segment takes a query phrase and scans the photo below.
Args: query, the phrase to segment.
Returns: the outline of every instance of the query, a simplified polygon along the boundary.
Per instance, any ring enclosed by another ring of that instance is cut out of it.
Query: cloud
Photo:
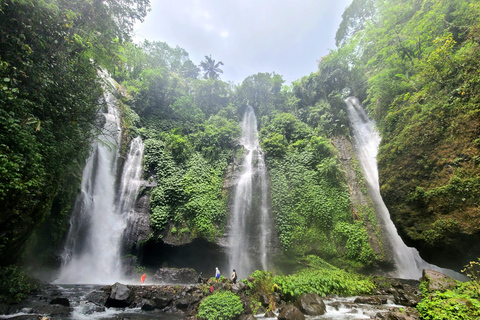
[[[328,53],[329,49],[334,49],[334,38],[344,10],[353,0],[337,0],[333,1],[315,0],[305,0],[294,2],[286,0],[178,0],[174,1],[152,1],[152,10],[147,17],[145,23],[136,27],[137,33],[135,40],[146,39],[166,42],[172,46],[178,45],[187,51],[194,63],[199,64],[205,55],[212,55],[213,59],[224,62],[222,79],[240,83],[245,77],[258,72],[274,72],[283,75],[288,83],[316,70],[316,61]]]

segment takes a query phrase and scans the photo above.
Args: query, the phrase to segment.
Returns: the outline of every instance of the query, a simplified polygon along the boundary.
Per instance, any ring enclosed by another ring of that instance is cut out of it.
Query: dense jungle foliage
[[[200,237],[212,241],[223,234],[228,213],[229,190],[225,181],[233,160],[241,161],[240,122],[247,103],[254,108],[270,177],[272,207],[284,260],[296,263],[305,259],[313,266],[294,275],[275,278],[272,274],[258,272],[258,286],[265,285],[291,299],[304,292],[351,294],[369,292],[372,288],[369,281],[338,269],[358,270],[375,264],[381,257],[373,251],[368,226],[375,222],[370,208],[357,212],[353,209],[346,177],[331,141],[338,137],[350,137],[343,99],[352,94],[362,100],[376,121],[382,140],[378,158],[381,192],[402,237],[432,261],[458,269],[480,253],[479,110],[480,2],[465,0],[354,0],[344,13],[336,38],[338,48],[320,60],[318,71],[286,86],[281,75],[269,72],[251,75],[238,85],[221,81],[222,63],[207,55],[198,67],[189,58],[186,50],[160,42],[132,43],[130,39],[133,23],[144,18],[149,8],[149,0],[105,1],[67,0],[5,0],[0,3],[0,168],[0,265],[5,266],[21,260],[28,239],[30,250],[45,260],[53,259],[68,227],[68,217],[78,189],[83,164],[99,131],[97,115],[107,83],[102,75],[107,72],[123,87],[119,105],[123,118],[124,135],[121,143],[124,151],[130,138],[140,135],[145,141],[144,172],[152,187],[141,191],[150,196],[151,241],[160,241],[164,234],[187,235],[189,239]],[[478,298],[478,279],[424,301],[418,307],[425,319],[440,319],[439,314],[457,312],[451,300]],[[23,284],[23,275],[12,266],[2,268],[2,275]],[[212,302],[227,301],[227,305],[238,305],[237,299],[229,296],[212,296]],[[8,299],[19,299],[30,287],[25,283]]]
[[[368,214],[354,214],[345,175],[330,139],[350,136],[343,100],[349,95],[356,95],[367,105],[383,138],[379,158],[382,194],[403,237],[422,249],[423,255],[438,259],[448,253],[461,265],[480,252],[478,237],[479,216],[478,207],[478,91],[479,19],[480,5],[475,1],[460,0],[442,1],[414,0],[354,0],[345,11],[336,39],[338,48],[320,60],[318,71],[286,86],[281,75],[269,72],[251,75],[238,85],[221,81],[222,63],[207,55],[198,67],[189,58],[186,50],[160,42],[131,43],[129,36],[134,22],[144,18],[149,8],[148,0],[113,1],[5,0],[0,6],[0,81],[0,115],[0,194],[3,211],[0,220],[0,263],[5,265],[18,260],[28,238],[51,250],[41,253],[52,257],[68,226],[67,220],[77,189],[83,162],[98,132],[96,116],[106,82],[99,70],[106,70],[125,90],[120,107],[123,116],[124,148],[131,137],[139,135],[145,140],[144,176],[156,187],[141,191],[150,195],[151,241],[160,240],[165,233],[200,237],[213,241],[224,232],[229,194],[224,180],[234,157],[242,158],[238,142],[241,118],[248,102],[257,114],[261,142],[269,170],[276,227],[285,258],[294,262],[308,254],[319,255],[334,265],[357,270],[375,264],[380,257],[373,251],[366,226],[374,221]]]
[[[121,42],[128,40],[134,22],[143,19],[149,6],[148,0],[114,1],[59,0],[53,1],[20,0],[3,0],[0,5],[0,106],[0,200],[1,204],[0,229],[0,265],[8,264],[17,259],[23,245],[36,226],[49,217],[49,224],[45,224],[40,232],[49,236],[48,242],[58,243],[67,227],[66,220],[76,194],[81,164],[96,133],[95,121],[99,99],[102,95],[104,83],[98,71],[115,63]]]
[[[480,254],[479,239],[480,214],[479,207],[479,115],[478,68],[480,50],[479,43],[479,19],[480,7],[478,2],[461,0],[428,1],[424,0],[390,1],[354,0],[343,14],[343,21],[337,33],[337,43],[340,47],[322,60],[319,73],[311,76],[312,81],[330,75],[337,80],[337,85],[362,99],[375,119],[382,139],[378,157],[381,192],[395,224],[407,244],[416,246],[424,257],[434,262],[456,268],[460,267]]]

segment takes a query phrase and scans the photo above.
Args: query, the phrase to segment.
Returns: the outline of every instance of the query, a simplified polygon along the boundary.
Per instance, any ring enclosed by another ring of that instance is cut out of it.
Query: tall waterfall
[[[418,279],[421,275],[423,269],[429,269],[438,271],[449,275],[460,280],[465,277],[451,270],[440,268],[426,262],[420,257],[419,253],[415,248],[407,247],[399,235],[395,226],[390,218],[389,212],[380,194],[378,173],[376,156],[381,138],[376,130],[374,121],[369,119],[363,108],[355,97],[350,97],[346,99],[348,115],[353,131],[353,140],[355,149],[365,177],[368,188],[378,216],[380,218],[393,249],[394,259],[397,271],[397,277],[411,279]]]
[[[235,268],[240,278],[246,277],[256,269],[267,269],[268,263],[268,253],[271,249],[274,233],[273,222],[269,214],[269,194],[268,181],[264,156],[259,144],[256,118],[253,110],[249,105],[243,117],[242,128],[243,159],[233,196],[232,211],[229,223],[228,234],[229,260],[229,273]]]
[[[120,279],[123,275],[120,257],[120,252],[122,236],[126,226],[125,216],[118,213],[129,212],[133,206],[138,192],[141,166],[141,159],[143,155],[143,144],[140,138],[134,139],[124,166],[119,196],[116,195],[116,182],[117,166],[119,154],[118,149],[121,137],[120,119],[113,97],[110,93],[107,97],[107,108],[103,115],[105,121],[102,132],[98,140],[93,143],[92,150],[82,174],[81,192],[76,200],[70,223],[70,229],[68,234],[63,256],[63,263],[57,283],[76,283],[111,284]]]

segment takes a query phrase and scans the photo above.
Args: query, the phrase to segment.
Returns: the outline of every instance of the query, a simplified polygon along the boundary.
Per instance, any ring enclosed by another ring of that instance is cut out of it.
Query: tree
[[[200,65],[204,72],[204,78],[207,79],[218,79],[219,77],[219,73],[223,73],[223,72],[219,67],[220,65],[224,65],[223,62],[219,61],[218,63],[215,63],[215,60],[211,58],[211,54],[210,57],[206,56],[205,55],[206,60],[201,62]]]
[[[186,60],[183,64],[181,71],[182,75],[184,78],[188,78],[197,79],[200,69],[190,60]]]
[[[359,32],[361,30],[365,28],[366,23],[374,18],[376,11],[375,0],[353,0],[351,4],[347,7],[342,15],[342,21],[336,33],[335,39],[337,47],[341,47],[349,41],[349,39]]]

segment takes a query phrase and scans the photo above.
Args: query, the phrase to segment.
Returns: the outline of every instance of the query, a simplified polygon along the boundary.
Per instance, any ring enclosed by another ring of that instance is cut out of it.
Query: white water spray
[[[236,270],[240,277],[245,277],[257,269],[267,269],[268,263],[268,252],[272,250],[273,222],[269,214],[268,181],[264,156],[259,144],[256,119],[253,109],[248,105],[242,124],[242,143],[244,147],[244,156],[234,193],[233,204],[228,233],[229,255],[229,271]]]
[[[118,213],[129,212],[133,207],[140,186],[141,162],[143,154],[143,144],[140,138],[133,139],[124,167],[118,200],[116,196],[116,182],[117,164],[119,155],[118,148],[121,138],[120,119],[112,94],[107,94],[107,112],[103,113],[105,121],[99,140],[94,142],[92,152],[88,159],[82,175],[81,193],[77,198],[70,222],[71,226],[68,234],[63,256],[63,265],[56,283],[87,284],[110,284],[120,280],[123,274],[120,256],[122,236],[127,225],[125,216]]]
[[[346,99],[348,115],[353,131],[353,140],[356,152],[369,188],[376,211],[381,220],[393,249],[394,259],[397,271],[397,278],[417,279],[421,277],[423,269],[429,269],[438,271],[458,279],[464,278],[462,275],[448,269],[444,269],[428,263],[423,260],[415,248],[407,247],[399,235],[395,226],[390,218],[389,212],[380,194],[380,190],[376,157],[381,138],[376,130],[374,121],[369,119],[363,108],[355,97],[350,97]]]

